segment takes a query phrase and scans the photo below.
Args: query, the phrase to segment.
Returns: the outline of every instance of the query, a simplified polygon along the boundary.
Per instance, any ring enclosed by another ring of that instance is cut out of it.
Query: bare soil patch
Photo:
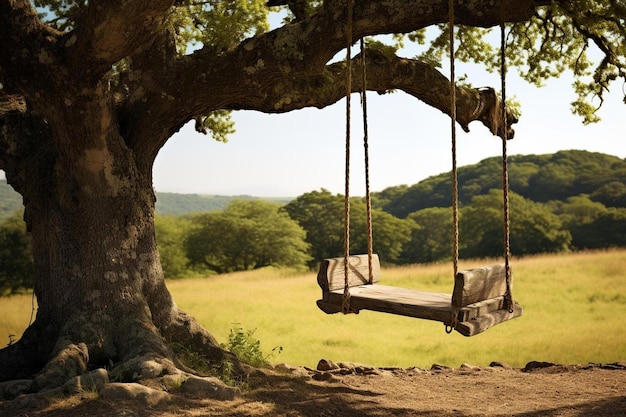
[[[260,371],[251,376],[248,388],[243,390],[241,396],[231,401],[220,401],[189,397],[172,392],[171,400],[152,407],[139,405],[136,401],[106,401],[91,393],[66,399],[35,403],[18,399],[0,403],[0,416],[33,417],[67,417],[90,416],[150,417],[209,416],[239,417],[243,416],[264,417],[286,416],[290,417],[371,416],[383,417],[394,416],[560,416],[626,416],[626,364],[557,365],[531,362],[525,369],[515,369],[499,366],[483,368],[468,366],[452,369],[435,365],[429,371],[416,368],[400,369],[386,369],[348,364],[330,371],[321,371],[298,367],[278,366],[274,369]]]

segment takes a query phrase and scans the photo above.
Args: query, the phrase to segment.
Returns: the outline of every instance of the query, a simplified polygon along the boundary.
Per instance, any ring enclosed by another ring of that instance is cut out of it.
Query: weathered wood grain
[[[475,303],[463,307],[458,310],[458,321],[466,321],[474,319],[482,315],[488,314],[494,311],[498,310],[502,308],[504,304],[504,297],[497,297],[491,299],[485,300]]]
[[[344,272],[344,257],[324,259],[321,263],[318,275],[318,285],[325,291],[332,291],[344,288],[345,279]],[[349,257],[349,287],[367,284],[369,283],[369,278],[368,255],[353,255]],[[372,259],[372,265],[373,283],[380,281],[380,264],[378,254],[373,254]]]
[[[504,264],[498,264],[489,266],[480,267],[458,272],[456,278],[452,298],[453,305],[460,308],[480,301],[498,297],[506,294],[506,273]]]
[[[451,317],[451,296],[447,294],[420,291],[376,284],[350,287],[350,306],[352,310],[369,310],[444,322],[449,322]],[[343,295],[343,289],[331,291],[324,294],[324,301],[331,304],[337,304],[341,310]]]
[[[513,319],[522,315],[523,311],[522,307],[516,302],[513,303],[512,313],[505,309],[500,309],[487,314],[482,315],[471,320],[460,322],[455,326],[455,330],[467,337],[481,333],[494,326],[503,322]]]

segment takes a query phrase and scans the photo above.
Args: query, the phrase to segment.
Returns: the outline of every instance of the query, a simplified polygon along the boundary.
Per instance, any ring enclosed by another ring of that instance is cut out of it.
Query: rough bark
[[[242,370],[234,357],[220,348],[215,339],[190,316],[178,309],[166,287],[157,252],[154,229],[154,194],[152,188],[152,164],[159,150],[173,133],[195,116],[219,109],[251,109],[267,112],[285,112],[309,106],[324,107],[344,97],[344,63],[327,64],[346,44],[344,28],[345,1],[327,0],[316,13],[271,32],[255,36],[224,52],[204,48],[188,56],[177,55],[165,22],[174,0],[113,2],[89,1],[74,30],[62,34],[41,22],[27,0],[0,0],[0,168],[6,172],[7,180],[24,198],[25,218],[32,237],[35,266],[35,291],[39,307],[37,316],[20,341],[0,351],[0,380],[32,378],[31,391],[54,387],[94,367],[113,366],[126,380],[175,372],[178,364],[167,342],[177,341],[200,351],[214,364],[229,360]],[[429,65],[418,61],[371,51],[368,60],[368,89],[380,92],[398,88],[449,114],[448,79]],[[354,39],[374,34],[410,31],[447,20],[447,0],[355,1]],[[528,0],[479,0],[458,2],[457,22],[485,26],[526,19],[540,2]],[[458,87],[458,122],[466,129],[471,120],[479,120],[497,134],[492,115],[499,104],[491,92]],[[111,88],[111,68],[124,58],[129,69],[115,90]],[[355,56],[354,72],[363,62]],[[358,81],[352,86],[355,92],[362,88]]]

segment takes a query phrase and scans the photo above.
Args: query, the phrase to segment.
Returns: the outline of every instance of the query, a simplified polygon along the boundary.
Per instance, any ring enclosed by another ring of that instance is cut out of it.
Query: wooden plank
[[[324,313],[329,314],[333,314],[337,313],[342,312],[342,305],[340,304],[331,303],[324,300],[317,300],[317,305]]]
[[[459,322],[455,328],[457,331],[465,336],[473,336],[482,332],[500,323],[513,319],[522,315],[523,311],[522,307],[514,301],[513,312],[511,313],[507,310],[500,309],[468,321]]]
[[[344,288],[344,257],[324,259],[321,263],[317,278],[318,284],[324,292],[338,290]],[[358,286],[368,284],[369,278],[368,255],[353,255],[349,257],[349,269],[348,278],[350,287]],[[380,262],[377,254],[373,254],[372,260],[373,283],[380,281]]]
[[[350,288],[351,300],[351,308],[355,310],[363,309],[439,321],[449,324],[451,317],[451,298],[448,294],[428,292],[374,284]],[[468,321],[493,312],[503,307],[504,297],[498,297],[469,305],[460,309],[457,316],[459,321]],[[328,314],[341,312],[343,297],[343,290],[337,290],[326,293],[324,299],[318,301],[318,307]]]
[[[361,310],[368,310],[417,318],[438,321],[445,324],[449,324],[452,312],[451,305],[451,296],[447,294],[427,292],[374,284],[350,288],[350,307],[357,313]],[[522,307],[515,302],[512,313],[502,309],[503,297],[489,299],[463,307],[458,313],[459,322],[454,329],[465,336],[473,336],[483,332],[491,327],[522,315]],[[317,302],[318,307],[327,314],[340,313],[342,309],[343,291],[337,290],[324,293],[324,299]]]
[[[502,296],[506,294],[506,273],[504,263],[495,265],[477,268],[458,272],[455,280],[455,284],[452,296],[452,303],[459,308],[482,301]],[[511,283],[513,278],[511,276]]]
[[[450,322],[451,314],[451,296],[448,294],[428,292],[400,288],[375,284],[350,288],[350,307],[354,310],[369,310],[443,322]],[[323,311],[340,312],[344,293],[341,289],[324,293],[324,300],[325,306],[319,306]],[[332,309],[328,304],[335,305],[337,309]]]
[[[471,304],[460,309],[457,316],[459,321],[467,321],[472,320],[476,318],[490,313],[497,310],[501,309],[504,303],[504,297],[498,297],[486,300]]]

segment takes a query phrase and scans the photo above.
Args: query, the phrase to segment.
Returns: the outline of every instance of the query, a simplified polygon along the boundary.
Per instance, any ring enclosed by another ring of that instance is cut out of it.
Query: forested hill
[[[601,203],[607,207],[626,207],[626,160],[606,154],[575,150],[568,150],[546,155],[512,155],[509,160],[509,177],[511,191],[535,202],[563,201],[570,197],[586,194],[594,201]],[[431,177],[411,186],[406,185],[390,187],[373,195],[374,206],[401,218],[420,209],[431,207],[449,207],[451,203],[451,177],[450,172]],[[459,195],[461,205],[467,205],[474,196],[484,194],[494,188],[501,188],[501,159],[493,156],[476,164],[459,168]],[[188,213],[222,210],[234,199],[255,199],[259,197],[163,193],[157,192],[156,213],[178,215]],[[22,199],[4,180],[0,180],[0,222],[22,207]],[[263,199],[287,204],[292,198]]]
[[[255,197],[246,195],[232,196],[211,195],[191,194],[165,193],[157,192],[156,210],[158,214],[165,215],[177,215],[210,211],[221,210],[225,209],[232,200],[250,200],[261,199],[285,204],[289,202],[292,198],[269,198]]]
[[[593,201],[601,203],[607,207],[626,207],[626,160],[610,155],[577,150],[568,150],[546,155],[518,155],[509,157],[509,182],[511,191],[535,202],[564,201],[568,198],[585,194]],[[451,207],[451,174],[449,172],[428,178],[414,185],[390,187],[372,196],[375,206],[398,217],[403,218],[418,210],[430,207]],[[493,157],[484,160],[477,164],[459,168],[458,175],[460,205],[468,205],[474,196],[485,194],[491,189],[502,187],[501,158]]]
[[[177,215],[218,210],[224,210],[233,199],[256,199],[260,197],[244,196],[229,196],[190,194],[167,193],[163,193],[157,192],[156,212],[162,215]],[[22,197],[4,180],[0,180],[0,222],[11,216],[16,211],[22,207]],[[262,198],[266,200],[287,204],[292,198]]]

